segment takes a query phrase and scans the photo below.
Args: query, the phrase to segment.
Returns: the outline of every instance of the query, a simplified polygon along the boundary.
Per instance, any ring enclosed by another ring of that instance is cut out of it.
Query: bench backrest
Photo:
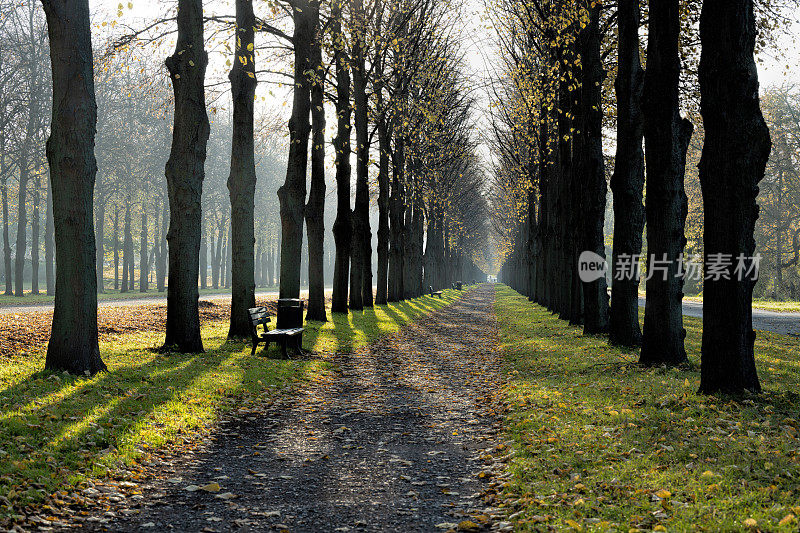
[[[257,326],[261,325],[266,332],[267,328],[267,325],[270,321],[269,313],[266,307],[257,307],[248,309],[249,316],[250,316],[252,332],[253,336],[257,336]]]

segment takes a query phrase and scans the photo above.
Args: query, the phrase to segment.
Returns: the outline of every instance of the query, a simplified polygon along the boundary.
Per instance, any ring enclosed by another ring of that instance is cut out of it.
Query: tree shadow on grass
[[[143,349],[134,349],[109,358],[112,370],[89,378],[64,378],[56,374],[36,373],[4,389],[0,397],[15,403],[4,404],[4,413],[0,418],[0,447],[5,453],[0,465],[0,495],[8,497],[15,509],[42,499],[41,489],[48,495],[68,482],[65,476],[83,472],[90,474],[97,465],[103,467],[134,458],[141,443],[156,446],[175,438],[178,433],[196,430],[214,418],[216,410],[248,389],[255,392],[268,386],[282,386],[306,372],[308,367],[278,361],[260,362],[237,350],[238,342],[224,342],[220,347],[203,354],[152,356],[145,362],[126,364],[129,360],[150,355]]]

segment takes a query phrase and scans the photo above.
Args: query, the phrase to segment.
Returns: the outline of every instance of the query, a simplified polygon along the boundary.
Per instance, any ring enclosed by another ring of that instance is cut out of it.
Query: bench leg
[[[288,359],[287,348],[287,346],[288,338],[284,338],[282,343],[282,351],[283,359]]]
[[[258,344],[258,343],[255,339],[254,341],[253,339],[252,344],[251,356],[253,356],[255,355]]]
[[[265,347],[263,352],[265,356],[267,355],[270,345],[270,341],[266,341],[265,343]]]

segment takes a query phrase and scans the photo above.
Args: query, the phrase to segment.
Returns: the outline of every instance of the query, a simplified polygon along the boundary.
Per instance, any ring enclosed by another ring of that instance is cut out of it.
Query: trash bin
[[[304,303],[301,299],[287,298],[278,300],[276,329],[286,329],[299,328],[303,327],[303,315]]]

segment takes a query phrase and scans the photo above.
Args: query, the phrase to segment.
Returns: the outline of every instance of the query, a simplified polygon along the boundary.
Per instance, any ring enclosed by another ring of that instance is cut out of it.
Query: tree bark
[[[391,241],[389,253],[388,290],[388,301],[395,302],[404,299],[403,272],[403,247],[405,210],[403,185],[405,164],[405,140],[402,135],[396,133],[394,150],[392,154],[393,162],[393,167],[390,202],[390,231]]]
[[[334,57],[337,85],[336,91],[337,135],[333,142],[336,160],[337,212],[333,227],[333,233],[335,245],[335,259],[333,280],[332,313],[346,313],[348,309],[348,288],[350,273],[350,260],[353,228],[350,204],[351,154],[351,119],[352,111],[350,103],[350,66],[341,23],[342,11],[340,2],[334,2],[332,12],[334,43]]]
[[[603,123],[603,113],[601,89],[605,76],[601,56],[600,13],[600,3],[593,3],[589,8],[589,23],[582,31],[582,75],[581,102],[583,109],[581,114],[584,122],[582,134],[584,139],[583,172],[584,183],[575,185],[582,189],[584,210],[581,214],[584,222],[584,242],[583,249],[592,251],[605,259],[604,235],[603,230],[606,207],[607,187],[602,147],[603,139],[602,127]],[[588,335],[607,333],[609,323],[609,303],[606,278],[602,277],[592,282],[582,284],[584,333]],[[574,270],[577,258],[573,256],[573,280],[578,280]],[[578,218],[577,211],[573,210],[571,216]]]
[[[367,80],[365,56],[366,43],[364,34],[366,22],[363,4],[363,0],[353,0],[353,16],[355,21],[353,33],[353,84],[354,118],[356,134],[356,193],[353,216],[354,220],[354,234],[351,273],[351,308],[358,309],[372,306],[371,231],[369,217],[369,195],[368,176],[369,154]],[[361,292],[360,298],[354,298],[353,290]]]
[[[687,361],[684,345],[685,333],[682,316],[683,276],[678,273],[685,242],[684,228],[687,212],[687,199],[684,189],[684,178],[686,154],[693,129],[689,121],[680,117],[679,94],[680,59],[679,52],[680,8],[678,0],[655,0],[650,5],[649,34],[643,102],[647,178],[646,211],[648,254],[647,262],[649,277],[646,283],[646,301],[642,347],[640,362],[646,365],[678,365]],[[656,271],[657,266],[663,266],[663,270]]]
[[[97,113],[95,98],[89,9],[88,0],[43,0],[48,27],[53,86],[53,101],[51,131],[46,147],[53,193],[56,261],[56,288],[53,320],[45,364],[45,369],[80,374],[93,374],[106,369],[99,352],[97,325],[97,304],[92,201],[97,168],[94,153]]]
[[[638,288],[639,284],[638,274],[631,278],[620,257],[627,257],[628,264],[638,260],[642,245],[642,234],[644,226],[644,207],[642,203],[645,176],[644,172],[642,98],[644,75],[640,60],[640,44],[638,34],[640,23],[639,0],[618,0],[618,74],[615,82],[617,99],[617,146],[614,171],[611,180],[614,202],[614,220],[612,290],[609,336],[609,342],[613,345],[636,347],[641,346],[642,338],[639,320]]]
[[[292,113],[289,123],[290,147],[285,181],[278,191],[282,229],[280,265],[280,298],[299,298],[300,292],[301,262],[303,238],[303,227],[308,157],[308,141],[311,127],[309,117],[311,109],[310,96],[311,81],[306,73],[311,67],[311,47],[317,30],[318,10],[311,7],[311,0],[297,0],[292,7],[294,24],[294,47],[295,51],[293,104]]]
[[[96,203],[95,214],[95,227],[97,246],[96,259],[97,283],[98,293],[101,294],[105,292],[104,288],[103,277],[104,245],[104,232],[105,210],[105,199],[101,199]]]
[[[172,146],[166,169],[170,208],[170,224],[167,238],[169,245],[167,315],[165,349],[176,349],[181,352],[203,352],[203,346],[200,331],[198,300],[198,279],[202,190],[209,126],[205,103],[204,80],[208,57],[204,49],[202,0],[179,0],[177,17],[178,35],[175,53],[165,61],[173,84],[175,107]]]
[[[120,290],[119,265],[120,260],[119,251],[119,210],[118,206],[115,206],[113,227],[114,235],[113,251],[114,255],[114,290]]]
[[[208,285],[207,275],[208,265],[208,242],[207,238],[208,230],[204,220],[201,227],[201,239],[199,264],[200,286],[201,289],[207,289]],[[160,268],[160,260],[163,249],[159,253],[159,262],[157,265],[157,278],[160,283],[162,279]],[[159,291],[160,293],[163,282],[159,284]],[[158,248],[162,248],[160,244]]]
[[[148,278],[149,270],[148,247],[148,236],[147,215],[146,210],[143,205],[141,217],[140,250],[140,261],[139,284],[139,291],[143,293],[148,292]]]
[[[157,292],[164,292],[166,288],[167,262],[168,257],[167,236],[169,220],[169,214],[168,201],[164,197],[162,204],[162,211],[161,216],[158,247],[159,251],[158,261],[156,266],[157,288]]]
[[[254,253],[255,239],[255,199],[256,179],[254,145],[254,99],[257,82],[255,75],[254,49],[254,28],[256,23],[253,8],[253,0],[236,0],[235,59],[229,77],[231,83],[233,99],[233,120],[231,168],[227,185],[230,193],[231,213],[232,293],[229,339],[250,337],[252,327],[248,309],[255,307]]]
[[[8,190],[8,177],[9,173],[7,169],[5,159],[6,155],[5,146],[5,129],[0,132],[0,179],[2,179],[0,186],[0,192],[2,199],[3,233],[4,257],[4,269],[5,289],[4,294],[8,296],[13,295],[13,273],[9,229],[9,213]]]
[[[45,235],[45,264],[46,286],[47,295],[52,296],[55,294],[54,249],[54,233],[53,220],[52,197],[52,189],[50,183],[50,178],[47,179],[48,187],[48,191],[46,212]]]
[[[378,197],[379,219],[377,236],[378,240],[377,247],[377,287],[375,299],[375,304],[386,304],[388,299],[388,276],[390,236],[389,223],[389,163],[390,151],[388,126],[384,115],[378,117],[379,159],[378,186],[379,192]],[[382,83],[377,83],[379,114],[383,106],[382,87]],[[381,78],[383,74],[379,72],[376,77]]]
[[[132,259],[133,247],[131,229],[131,223],[130,200],[126,202],[126,209],[124,222],[122,260],[122,280],[120,292],[125,293],[134,288],[129,282],[132,277]]]
[[[756,200],[771,148],[770,134],[760,110],[758,75],[753,55],[756,36],[756,25],[752,0],[706,0],[703,4],[700,23],[702,49],[699,73],[701,93],[701,110],[705,131],[705,140],[699,168],[704,201],[704,255],[707,268],[717,254],[730,257],[732,265],[726,269],[728,279],[706,275],[704,286],[704,308],[700,391],[709,394],[719,392],[761,391],[754,359],[755,333],[752,328],[752,294],[757,276],[739,275],[736,269],[739,262],[752,268],[755,249],[754,228],[759,212]]]
[[[39,258],[40,244],[39,240],[40,236],[40,200],[41,184],[40,175],[37,171],[34,181],[34,188],[33,199],[34,203],[32,215],[31,228],[31,295],[39,295]]]
[[[324,284],[324,213],[326,188],[325,181],[325,127],[324,96],[325,70],[322,61],[322,50],[321,35],[317,35],[312,42],[310,64],[314,76],[310,90],[311,98],[312,135],[311,160],[311,184],[308,202],[305,208],[305,217],[308,240],[308,279],[309,293],[306,320],[327,321],[325,307]],[[311,2],[312,14],[315,26],[319,26],[319,3]]]

